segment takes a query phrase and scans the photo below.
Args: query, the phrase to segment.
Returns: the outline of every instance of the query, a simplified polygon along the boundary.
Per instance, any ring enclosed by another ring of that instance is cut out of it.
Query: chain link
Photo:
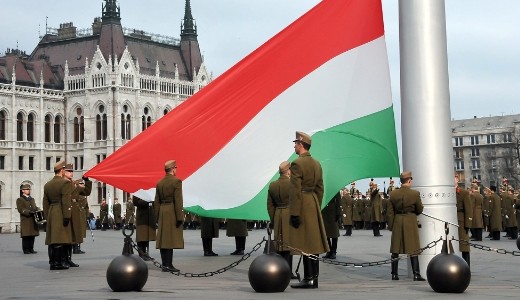
[[[510,254],[514,256],[520,256],[520,251],[511,251],[504,249],[497,248],[493,248],[488,246],[472,243],[468,242],[468,241],[456,239],[453,236],[451,240],[459,242],[465,245],[468,245],[477,249],[479,249],[485,251],[495,252],[499,254]]]
[[[376,266],[388,264],[394,261],[405,259],[411,256],[415,256],[420,254],[425,250],[435,247],[439,242],[443,240],[442,237],[437,240],[431,242],[424,247],[414,251],[410,254],[402,255],[397,256],[397,257],[379,261],[361,263],[345,262],[325,258],[321,258],[313,254],[307,253],[297,248],[292,247],[286,243],[282,241],[276,241],[282,244],[293,251],[314,260],[320,261],[327,264],[342,266],[347,267],[358,267],[356,268]]]
[[[132,240],[130,240],[134,249],[138,252],[140,256],[150,260],[155,266],[161,269],[169,272],[174,275],[187,277],[192,278],[202,278],[214,276],[225,272],[237,266],[244,261],[251,257],[252,254],[260,249],[262,245],[266,241],[265,236],[261,241],[254,246],[250,252],[246,253],[238,260],[234,262],[229,265],[214,271],[207,272],[201,273],[189,273],[191,272],[185,273],[180,271],[176,272],[172,271],[164,266],[152,257],[151,257],[146,253],[143,252],[138,248],[136,243]]]

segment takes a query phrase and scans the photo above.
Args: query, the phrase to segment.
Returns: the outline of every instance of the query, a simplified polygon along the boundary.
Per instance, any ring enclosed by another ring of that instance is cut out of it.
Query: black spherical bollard
[[[109,264],[106,275],[108,284],[113,291],[117,292],[140,291],[147,281],[148,275],[148,268],[146,264],[139,256],[133,255],[122,255],[113,259],[111,263]]]
[[[517,239],[516,244],[518,249],[520,250],[520,235]]]
[[[278,254],[273,253],[273,254],[262,255],[258,257],[251,263],[248,274],[250,284],[255,291],[261,293],[270,293],[283,292],[289,284],[291,275],[291,270],[286,260]]]
[[[463,293],[469,285],[471,278],[471,274],[470,269],[465,260],[458,256],[453,254],[440,253],[434,257],[429,263],[427,267],[427,279],[429,284],[435,292],[442,293]]]

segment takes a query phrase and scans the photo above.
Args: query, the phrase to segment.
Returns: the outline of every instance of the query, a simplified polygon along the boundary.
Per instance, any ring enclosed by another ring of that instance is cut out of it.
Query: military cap
[[[58,162],[54,165],[54,171],[57,171],[64,168],[65,166],[65,161],[62,160]]]
[[[400,178],[403,179],[408,178],[412,178],[412,172],[410,171],[404,171],[400,174]]]
[[[174,160],[169,160],[167,161],[166,161],[164,166],[165,170],[176,168],[176,161]]]
[[[31,186],[28,184],[23,184],[20,189],[23,190],[31,190]]]
[[[513,191],[514,193],[514,189],[513,186],[509,185],[507,187],[508,191]]]
[[[283,162],[279,165],[279,173],[283,173],[290,169],[290,163],[287,161],[285,161]]]
[[[71,163],[67,163],[69,164],[65,164],[64,169],[67,171],[73,171],[73,164]]]
[[[311,145],[312,141],[310,136],[304,132],[296,131],[296,139],[292,142],[303,142],[309,145]]]

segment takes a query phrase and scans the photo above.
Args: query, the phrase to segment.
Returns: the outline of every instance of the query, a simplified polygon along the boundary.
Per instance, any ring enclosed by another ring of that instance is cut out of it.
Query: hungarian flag
[[[144,198],[153,199],[156,184],[164,175],[164,162],[174,158],[177,162],[177,176],[182,179],[185,210],[204,216],[223,218],[260,220],[268,218],[266,204],[268,183],[278,178],[278,165],[285,160],[292,161],[295,157],[293,146],[296,131],[302,131],[312,135],[311,155],[322,164],[324,175],[324,205],[343,187],[355,179],[396,176],[400,173],[381,4],[380,0],[324,0],[227,71],[89,171],[86,175]]]

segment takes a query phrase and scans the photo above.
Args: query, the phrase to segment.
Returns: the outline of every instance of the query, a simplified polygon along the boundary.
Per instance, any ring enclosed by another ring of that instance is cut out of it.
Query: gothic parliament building
[[[185,0],[185,10],[179,39],[126,28],[121,25],[120,9],[115,0],[104,0],[102,16],[95,18],[91,28],[78,30],[72,23],[60,24],[58,29],[49,28],[30,55],[17,49],[8,49],[0,61],[0,232],[14,232],[19,230],[19,214],[16,207],[20,184],[30,184],[32,188],[31,194],[42,208],[43,185],[54,176],[53,165],[61,159],[74,164],[76,180],[88,170],[114,152],[127,142],[209,83],[212,79],[204,64],[197,38],[197,28],[191,12],[190,0]],[[93,190],[88,198],[90,209],[95,215],[99,215],[99,204],[103,198],[116,197],[124,204],[130,194],[93,179]]]

